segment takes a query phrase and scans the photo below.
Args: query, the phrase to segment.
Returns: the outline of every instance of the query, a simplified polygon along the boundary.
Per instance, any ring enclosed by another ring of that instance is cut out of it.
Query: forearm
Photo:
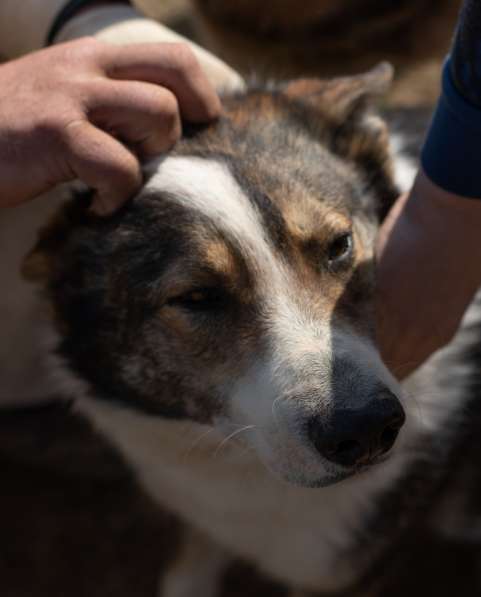
[[[383,225],[378,244],[378,301],[377,308],[379,341],[382,354],[387,364],[399,378],[405,378],[434,352],[449,342],[455,333],[481,282],[481,201],[466,199],[438,188],[421,170],[410,194],[399,199]]]

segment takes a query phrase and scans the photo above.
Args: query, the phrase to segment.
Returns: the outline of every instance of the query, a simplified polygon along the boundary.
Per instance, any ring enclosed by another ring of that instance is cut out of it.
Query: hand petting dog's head
[[[326,485],[374,462],[390,449],[404,420],[397,385],[380,360],[373,341],[372,295],[374,279],[373,244],[379,216],[383,216],[397,194],[391,179],[386,127],[368,109],[368,98],[381,90],[390,76],[390,68],[382,66],[365,75],[328,81],[300,80],[269,89],[255,88],[224,100],[224,114],[218,123],[186,135],[173,152],[146,165],[146,182],[141,192],[117,214],[106,220],[91,215],[80,197],[69,203],[45,231],[24,265],[24,273],[43,284],[61,337],[58,349],[69,367],[88,383],[95,397],[119,401],[157,416],[186,418],[232,431],[237,424],[251,427],[248,440],[268,466],[289,481],[308,486]]]

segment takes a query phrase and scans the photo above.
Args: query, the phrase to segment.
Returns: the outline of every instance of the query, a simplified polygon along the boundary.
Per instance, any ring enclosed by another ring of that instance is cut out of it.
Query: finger
[[[134,194],[142,184],[142,177],[139,163],[134,155],[118,141],[105,132],[97,128],[87,121],[79,121],[70,125],[66,133],[66,159],[70,168],[77,177],[90,187],[97,191],[92,210],[100,215],[106,215],[112,213]]]
[[[89,95],[88,108],[88,117],[91,122],[124,141],[141,157],[148,157],[166,151],[177,141],[181,134],[181,123],[178,104],[176,98],[169,90],[149,83],[142,83],[134,81],[118,81],[104,80],[96,82]]]
[[[221,108],[219,98],[201,68],[192,51],[187,44],[176,43],[134,44],[122,47],[106,45],[103,51],[103,69],[110,78],[143,81],[167,87],[177,98],[182,116],[187,120],[197,122],[207,122],[219,116]]]

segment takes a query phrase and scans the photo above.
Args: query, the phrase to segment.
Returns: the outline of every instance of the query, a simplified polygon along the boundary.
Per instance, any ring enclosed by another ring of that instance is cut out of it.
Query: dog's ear
[[[39,230],[36,244],[24,258],[21,269],[21,273],[24,279],[35,284],[46,287],[53,279],[58,268],[58,261],[75,227],[95,217],[90,215],[87,209],[89,205],[91,192],[77,194],[74,199],[68,202],[59,209],[45,226]],[[79,197],[83,194],[87,197]]]
[[[384,61],[365,73],[351,76],[341,77],[326,80],[320,79],[297,79],[290,82],[286,85],[284,92],[291,100],[298,101],[305,105],[338,123],[354,118],[362,113],[375,98],[385,93],[390,87],[393,77],[393,67]]]
[[[379,200],[379,217],[383,218],[398,195],[398,191],[393,181],[392,168],[388,132],[385,122],[370,109],[375,99],[387,91],[393,78],[393,67],[385,62],[362,74],[325,80],[317,79],[298,79],[287,84],[283,91],[290,100],[303,106],[307,112],[313,135],[318,134],[329,140],[333,151],[343,157],[356,163],[363,171],[368,182],[377,193]]]
[[[24,258],[21,271],[22,275],[26,280],[43,286],[48,284],[53,275],[57,256],[62,250],[67,236],[67,222],[65,216],[65,210],[61,209],[49,222],[49,223],[40,229],[37,241],[35,245]]]

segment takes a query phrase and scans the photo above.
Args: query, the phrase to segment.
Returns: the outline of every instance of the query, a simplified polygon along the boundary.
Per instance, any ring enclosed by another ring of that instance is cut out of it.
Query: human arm
[[[400,198],[382,226],[378,242],[378,290],[377,303],[378,335],[382,354],[387,365],[397,377],[403,378],[412,372],[434,352],[449,342],[458,328],[463,315],[481,283],[481,201],[458,196],[437,187],[421,169],[410,193]]]
[[[468,0],[463,8],[451,57],[444,70],[442,94],[423,150],[422,167],[410,195],[399,200],[382,226],[378,244],[379,280],[377,305],[379,342],[385,361],[398,377],[404,377],[413,371],[431,354],[451,339],[481,282],[481,84],[475,75],[481,62],[476,47],[481,41],[481,5],[475,0]]]

